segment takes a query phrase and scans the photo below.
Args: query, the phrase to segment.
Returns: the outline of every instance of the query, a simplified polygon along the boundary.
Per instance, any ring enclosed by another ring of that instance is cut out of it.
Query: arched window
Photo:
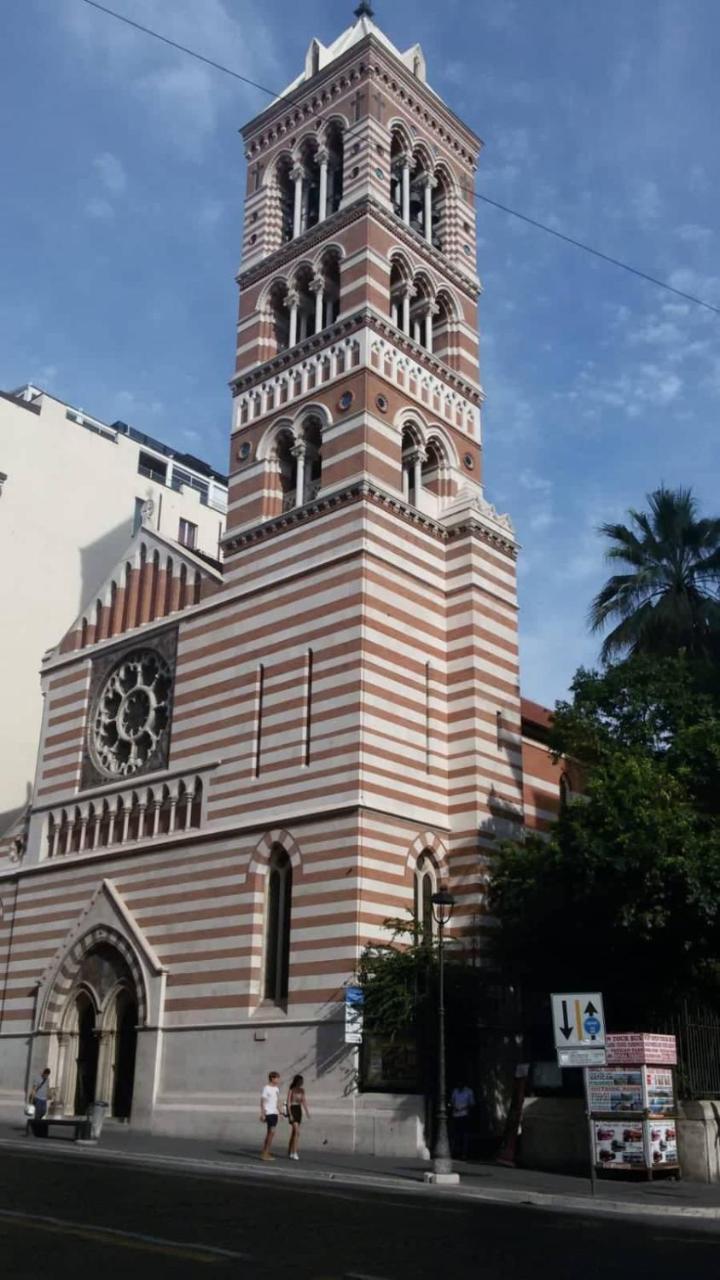
[[[333,123],[327,128],[325,141],[328,155],[326,213],[326,217],[340,209],[343,193],[343,178],[344,144],[342,127],[338,123]]]
[[[424,460],[421,467],[422,486],[425,491],[431,493],[440,498],[445,496],[446,460],[445,453],[438,439],[430,439],[426,447]]]
[[[412,285],[408,271],[402,259],[395,257],[391,261],[390,282],[390,315],[395,326],[403,332],[410,333],[410,305],[412,290]]]
[[[316,278],[313,286],[315,290],[322,288],[322,295],[319,303],[316,292],[316,305],[318,324],[315,331],[333,324],[337,319],[340,309],[340,258],[338,252],[334,250],[329,250],[322,259],[320,276]]]
[[[414,279],[410,313],[411,319],[410,336],[419,344],[432,350],[433,296],[432,287],[429,280],[423,273],[419,273]]]
[[[269,298],[269,307],[272,323],[272,330],[277,352],[285,349],[289,346],[290,328],[290,317],[287,302],[287,286],[281,281],[276,281],[271,288]]]
[[[442,250],[445,244],[449,219],[450,199],[450,183],[446,173],[440,168],[435,175],[435,182],[431,194],[431,242],[435,248]]]
[[[101,817],[98,833],[98,847],[103,848],[109,844],[110,832],[110,809],[107,801],[103,801]]]
[[[322,280],[315,277],[311,268],[304,265],[298,269],[294,283],[294,289],[290,296],[297,296],[297,313],[295,342],[301,341],[315,334],[318,317],[316,301],[317,297],[316,288],[322,286]],[[292,324],[291,327],[291,345],[295,345],[292,341]],[[323,328],[322,321],[317,328]]]
[[[281,223],[281,239],[283,244],[292,239],[293,233],[294,183],[291,174],[293,160],[288,156],[282,156],[278,162],[276,173],[276,185]]]
[[[264,998],[276,1004],[283,1004],[287,1001],[289,986],[289,955],[292,878],[292,868],[287,852],[280,846],[275,846],[272,852],[267,876],[264,979]]]
[[[322,427],[320,421],[314,417],[310,417],[306,422],[303,429],[304,456],[303,479],[303,491],[301,503],[312,501],[317,495],[322,483]]]
[[[452,361],[451,345],[452,341],[452,322],[454,315],[454,308],[451,298],[445,291],[441,290],[436,297],[432,328],[432,347],[434,352],[449,365]]]
[[[431,853],[426,850],[419,857],[416,864],[414,880],[414,915],[416,935],[420,940],[429,942],[433,939],[434,925],[432,903],[432,895],[436,892],[437,880],[437,868]]]
[[[417,505],[418,496],[421,485],[423,451],[419,435],[413,426],[409,425],[403,429],[401,447],[402,471],[402,484],[403,494],[406,500],[413,505]]]
[[[319,201],[320,197],[320,167],[318,159],[318,147],[316,139],[307,139],[301,147],[300,160],[300,166],[303,170],[302,187],[302,199],[300,233],[316,225],[320,219]]]
[[[407,216],[409,210],[410,194],[410,174],[411,160],[409,143],[402,131],[397,127],[392,131],[390,161],[390,174],[391,197],[394,211],[398,217],[409,220]]]
[[[282,510],[289,510],[297,505],[297,457],[294,451],[295,441],[291,431],[284,429],[278,434],[275,452],[278,465],[280,486],[282,497]]]
[[[426,235],[426,221],[430,221],[431,213],[431,196],[432,186],[428,187],[432,182],[432,167],[428,157],[423,151],[418,151],[413,157],[410,179],[410,214],[409,221],[410,225],[415,231],[429,239]]]

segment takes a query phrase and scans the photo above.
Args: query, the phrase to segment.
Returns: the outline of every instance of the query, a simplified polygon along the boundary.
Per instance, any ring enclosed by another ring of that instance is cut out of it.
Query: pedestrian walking
[[[470,1112],[476,1106],[474,1091],[465,1083],[461,1083],[453,1089],[450,1100],[451,1110],[453,1145],[456,1158],[467,1159],[469,1147],[470,1121]]]
[[[28,1099],[29,1104],[34,1105],[35,1110],[33,1128],[34,1133],[38,1133],[38,1126],[44,1119],[47,1113],[51,1095],[50,1083],[51,1073],[50,1068],[46,1067],[32,1085]]]
[[[266,1125],[266,1131],[260,1159],[267,1160],[274,1160],[271,1150],[276,1128],[278,1123],[280,1104],[280,1086],[281,1082],[279,1072],[271,1071],[268,1076],[268,1083],[263,1087],[260,1106],[260,1120]]]
[[[287,1097],[287,1114],[290,1125],[290,1136],[288,1152],[289,1159],[297,1161],[299,1157],[298,1150],[303,1113],[309,1118],[310,1114],[304,1087],[304,1079],[302,1075],[296,1073],[291,1082]]]

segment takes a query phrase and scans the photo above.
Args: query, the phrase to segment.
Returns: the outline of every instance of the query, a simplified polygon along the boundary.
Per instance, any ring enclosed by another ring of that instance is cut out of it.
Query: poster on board
[[[617,1123],[602,1121],[594,1121],[593,1126],[595,1164],[605,1168],[617,1168],[637,1169],[645,1166],[645,1147],[642,1121],[637,1122],[629,1121]]]
[[[672,1070],[667,1068],[646,1067],[644,1071],[644,1079],[647,1110],[654,1116],[668,1115],[674,1111],[675,1103]]]
[[[665,1164],[676,1165],[678,1161],[676,1126],[676,1121],[659,1121],[653,1120],[646,1122],[649,1152],[649,1164],[654,1167],[661,1166]]]
[[[641,1068],[593,1068],[588,1068],[588,1093],[590,1110],[594,1112],[644,1112],[643,1075]]]

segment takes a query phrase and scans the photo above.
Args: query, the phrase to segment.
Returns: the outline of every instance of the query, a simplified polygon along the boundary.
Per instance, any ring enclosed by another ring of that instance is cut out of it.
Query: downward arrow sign
[[[573,1024],[569,1022],[568,1018],[567,1003],[564,999],[562,1002],[563,1021],[560,1027],[561,1032],[567,1041],[569,1040],[573,1031]]]

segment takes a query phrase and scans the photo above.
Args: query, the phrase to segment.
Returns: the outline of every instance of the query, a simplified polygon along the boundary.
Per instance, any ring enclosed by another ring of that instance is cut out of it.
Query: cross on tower
[[[386,104],[385,98],[383,96],[379,91],[375,91],[372,96],[380,123],[384,123],[384,116]]]

